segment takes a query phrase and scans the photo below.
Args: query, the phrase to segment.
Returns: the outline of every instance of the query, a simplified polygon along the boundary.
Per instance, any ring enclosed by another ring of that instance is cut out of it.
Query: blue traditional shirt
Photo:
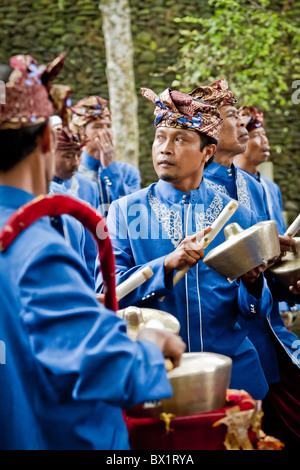
[[[107,223],[114,250],[116,262],[117,283],[120,283],[147,264],[155,274],[137,289],[120,300],[120,308],[131,305],[139,305],[165,311],[174,315],[180,321],[180,335],[186,343],[188,351],[210,351],[230,356],[233,361],[231,387],[246,390],[255,398],[263,398],[268,389],[256,350],[237,323],[237,317],[240,312],[250,319],[267,315],[272,305],[272,297],[265,281],[261,298],[257,299],[250,295],[242,281],[230,282],[206,266],[202,260],[197,263],[173,289],[173,275],[165,276],[164,269],[164,260],[167,254],[173,251],[185,237],[203,229],[212,223],[230,200],[226,195],[218,193],[208,188],[204,179],[198,189],[187,194],[176,189],[166,182],[161,180],[151,186],[112,203],[108,215]],[[256,223],[256,215],[241,204],[229,222],[238,222],[243,229]],[[205,251],[208,252],[214,247],[226,240],[222,230]],[[101,291],[102,281],[101,271],[96,277],[96,289]]]
[[[215,190],[223,193],[238,201],[250,209],[254,211],[257,216],[257,222],[270,219],[270,215],[265,192],[261,185],[254,180],[249,174],[232,164],[230,168],[212,161],[204,171],[203,177],[207,180],[207,185],[211,187]]]
[[[100,195],[100,203],[102,206],[102,213],[105,214],[107,212],[109,204],[114,200],[138,190],[141,188],[141,179],[139,169],[128,163],[119,161],[115,161],[106,167],[103,168],[99,160],[95,159],[86,152],[84,150],[81,155],[81,162],[79,168],[80,174],[86,178],[98,184]]]
[[[131,341],[126,334],[126,323],[98,302],[90,286],[86,270],[79,256],[52,227],[48,217],[43,217],[21,233],[14,242],[0,257],[1,303],[0,328],[1,345],[5,344],[5,363],[0,363],[1,391],[0,416],[0,449],[8,450],[111,449],[121,450],[129,448],[126,426],[123,419],[122,410],[142,402],[171,396],[172,390],[166,374],[164,358],[159,348],[153,343],[146,341]],[[0,185],[0,228],[4,225],[12,214],[22,205],[32,200],[34,196],[17,188]]]
[[[70,243],[73,248],[79,245],[77,249],[81,254],[87,267],[91,283],[94,289],[95,269],[95,262],[97,254],[97,247],[94,239],[89,230],[82,226],[82,224],[73,217],[69,216],[63,216],[62,219],[68,219],[67,224],[67,228],[65,237],[66,239],[70,238]],[[64,180],[60,180],[56,176],[50,184],[49,194],[65,194],[80,200],[80,198],[68,190],[68,188],[63,184]],[[83,236],[82,234],[76,236],[76,226],[78,231],[83,232]],[[93,197],[89,199],[93,202]],[[75,182],[79,180],[74,178]],[[87,181],[85,182],[89,183],[91,182]],[[86,200],[82,202],[87,202]]]
[[[78,173],[76,173],[73,177],[68,180],[63,180],[55,176],[53,179],[54,182],[63,186],[65,190],[66,194],[82,200],[88,203],[96,209],[99,207],[100,202],[100,198],[99,189],[97,184],[85,178]]]
[[[278,300],[284,300],[277,297],[273,283],[269,283],[274,297],[273,305],[266,318],[258,318],[254,321],[249,322],[246,318],[240,315],[238,319],[238,323],[244,330],[256,348],[259,354],[261,363],[269,384],[280,381],[280,377],[276,349],[274,343],[274,337],[278,342],[277,344],[283,347],[289,358],[294,362],[297,337],[289,331],[286,328],[279,312]],[[238,168],[233,165],[229,168],[213,162],[204,170],[204,177],[208,185],[217,191],[227,194],[255,212],[259,220],[272,220],[268,204],[267,195],[262,184],[251,175],[243,170]],[[300,366],[298,358],[295,362]],[[265,277],[269,278],[268,273]]]
[[[263,186],[267,196],[267,201],[269,209],[271,219],[277,222],[278,231],[279,235],[284,235],[287,228],[285,222],[283,215],[283,208],[281,191],[278,185],[269,179],[262,176],[258,173],[257,175],[248,174],[255,178]]]

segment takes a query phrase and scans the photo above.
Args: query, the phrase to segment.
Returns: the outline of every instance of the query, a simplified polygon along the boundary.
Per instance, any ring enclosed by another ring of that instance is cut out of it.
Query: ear
[[[217,148],[217,145],[213,144],[209,144],[211,145],[207,145],[203,150],[204,156],[204,160],[206,164],[215,153]]]
[[[52,152],[53,148],[53,138],[51,126],[49,121],[48,121],[42,134],[40,137],[41,141],[41,148],[44,154],[45,153]]]

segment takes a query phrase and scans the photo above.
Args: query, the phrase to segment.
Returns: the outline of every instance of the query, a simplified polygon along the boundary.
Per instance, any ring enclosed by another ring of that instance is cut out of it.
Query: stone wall
[[[0,7],[0,62],[7,62],[10,56],[19,53],[31,54],[41,63],[47,62],[63,51],[67,52],[67,60],[59,79],[73,88],[73,102],[87,95],[96,94],[109,98],[105,72],[105,48],[98,0],[2,0]],[[178,25],[173,22],[173,18],[188,15],[202,15],[208,13],[207,4],[204,0],[164,0],[130,0],[132,19],[132,30],[135,52],[135,76],[139,105],[140,147],[140,168],[144,186],[156,179],[152,166],[151,153],[151,146],[154,133],[153,118],[153,106],[141,97],[139,91],[139,87],[148,87],[159,93],[170,85],[175,77],[176,71],[167,71],[167,67],[176,65],[179,47]],[[271,112],[265,116],[266,126],[272,149],[271,159],[274,164],[274,179],[280,185],[283,195],[284,207],[288,212],[290,222],[300,211],[300,194],[299,190],[300,172],[300,151],[299,104],[294,107],[289,115],[274,116]]]

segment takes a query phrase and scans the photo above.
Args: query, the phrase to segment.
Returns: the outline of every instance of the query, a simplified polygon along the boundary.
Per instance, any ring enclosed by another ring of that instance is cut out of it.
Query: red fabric
[[[13,214],[0,232],[0,251],[6,250],[20,233],[41,217],[48,216],[53,217],[65,214],[71,215],[81,222],[92,234],[97,242],[105,289],[105,306],[114,311],[118,311],[118,304],[116,299],[115,284],[115,261],[111,241],[109,237],[105,221],[103,217],[93,208],[87,204],[65,195],[46,195],[38,197],[29,203],[24,205]]]
[[[282,351],[277,349],[281,382],[272,384],[266,398],[263,402],[263,408],[265,412],[263,428],[267,430],[269,434],[272,433],[282,440],[287,445],[300,446],[300,375],[299,368],[291,363]]]
[[[255,401],[248,394],[242,393],[228,394],[228,406],[218,410],[201,414],[182,417],[176,417],[171,420],[170,428],[170,432],[166,434],[166,426],[164,422],[158,418],[134,418],[127,416],[125,418],[129,436],[130,445],[132,450],[225,450],[223,443],[225,439],[227,428],[224,424],[214,427],[213,424],[226,416],[226,410],[239,405],[241,411],[249,410],[254,408]],[[253,445],[257,442],[256,434],[249,430],[249,438]]]
[[[13,70],[6,85],[6,104],[0,104],[0,129],[18,129],[44,122],[54,113],[54,108],[53,103],[58,104],[52,97],[59,96],[61,101],[61,93],[56,93],[52,96],[53,87],[57,88],[61,85],[52,85],[52,82],[59,73],[64,63],[66,55],[64,52],[46,66],[37,64],[34,58],[28,55],[18,55],[11,57],[10,64]],[[59,108],[63,106],[60,102]]]

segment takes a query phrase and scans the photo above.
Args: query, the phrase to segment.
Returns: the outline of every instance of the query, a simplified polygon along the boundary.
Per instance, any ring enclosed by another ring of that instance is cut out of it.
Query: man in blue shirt
[[[0,336],[6,347],[6,364],[1,364],[0,448],[5,450],[104,449],[128,449],[129,445],[122,410],[142,402],[169,396],[173,393],[167,377],[164,356],[170,356],[178,366],[185,345],[177,335],[152,329],[142,331],[137,342],[130,341],[126,332],[126,323],[97,301],[90,286],[86,269],[77,253],[67,245],[61,234],[51,226],[50,218],[43,217],[23,231],[0,256],[1,305]],[[55,67],[61,68],[64,57],[60,57],[46,67],[38,66],[31,56],[17,56],[11,59],[12,72],[6,86],[7,104],[0,104],[0,135],[2,148],[0,159],[0,228],[4,226],[9,218],[19,208],[41,194],[46,194],[53,176],[54,162],[53,137],[48,119],[54,111],[49,95]]]
[[[81,150],[84,142],[69,129],[68,125],[59,125],[54,127],[55,137],[55,174],[50,186],[50,193],[55,194],[66,194],[75,198],[86,202],[96,209],[98,209],[100,202],[99,190],[97,184],[81,176],[78,172],[78,168],[80,161]],[[84,228],[85,239],[83,248],[84,256],[90,276],[92,285],[94,285],[94,281],[95,261],[97,253],[97,249],[95,241],[89,231]]]
[[[218,107],[223,121],[221,129],[218,143],[214,158],[210,165],[205,169],[204,174],[208,185],[218,191],[228,195],[234,199],[238,200],[241,204],[245,205],[256,213],[258,221],[269,219],[269,212],[267,206],[266,196],[262,187],[248,175],[236,167],[233,162],[235,156],[246,150],[249,138],[248,133],[243,122],[239,116],[235,105],[237,100],[229,90],[226,80],[220,79],[210,86],[196,88],[190,94],[196,98],[201,99]]]
[[[258,216],[258,220],[272,219],[266,191],[261,183],[250,174],[242,169],[236,167],[232,162],[237,160],[237,156],[247,152],[248,143],[250,140],[247,127],[248,122],[235,107],[232,93],[229,92],[226,82],[222,79],[207,87],[199,87],[190,94],[206,102],[217,105],[223,119],[219,140],[214,162],[205,170],[204,175],[217,191],[222,191],[226,190],[231,196],[252,209]],[[294,370],[298,378],[300,364],[296,352],[298,346],[297,337],[286,329],[279,313],[277,298],[277,289],[270,285],[274,298],[272,309],[265,318],[258,318],[253,322],[246,321],[245,317],[239,316],[238,322],[247,333],[257,350],[269,385],[281,383],[280,370],[280,360],[282,353],[289,366]],[[282,237],[282,220],[278,226],[282,251],[292,250],[292,241],[286,237]],[[248,184],[241,185],[242,190],[239,192],[238,177],[234,186],[231,180],[233,173],[240,176]],[[235,185],[237,189],[235,197],[232,191]],[[297,386],[291,393],[297,396]],[[289,384],[284,383],[285,390],[289,390]],[[224,176],[229,169],[228,177]],[[226,167],[230,162],[230,168]],[[228,96],[232,99],[230,103]]]
[[[280,235],[284,234],[287,228],[283,216],[282,196],[279,186],[268,178],[262,176],[259,171],[259,165],[267,161],[270,155],[270,150],[269,143],[263,123],[263,114],[251,106],[244,106],[239,109],[239,114],[244,121],[247,130],[249,134],[249,139],[247,149],[242,153],[236,156],[234,161],[235,165],[245,171],[260,183],[261,183],[265,190],[267,197],[268,206],[271,218],[277,222],[278,231]]]
[[[210,226],[231,199],[227,196],[210,189],[203,178],[203,168],[215,152],[221,121],[217,108],[199,101],[188,95],[167,89],[159,96],[147,89],[142,89],[143,95],[156,105],[155,112],[156,132],[152,149],[153,162],[159,181],[140,191],[113,202],[109,211],[107,223],[112,239],[116,261],[117,282],[120,283],[145,265],[149,265],[154,274],[147,282],[121,300],[119,306],[142,305],[166,311],[176,316],[180,322],[182,339],[186,342],[188,351],[210,351],[230,356],[233,361],[231,388],[246,389],[254,398],[261,399],[266,395],[268,388],[256,350],[237,323],[237,318],[240,313],[251,319],[267,315],[272,306],[272,298],[260,268],[231,283],[206,266],[201,260],[200,246],[196,243],[203,234],[203,230]],[[240,204],[231,220],[246,228],[256,223],[257,219],[252,211]],[[173,287],[173,274],[187,266],[190,268],[183,278]],[[208,247],[207,251],[225,241],[222,230]],[[102,277],[100,272],[96,282],[97,291],[102,289]]]
[[[81,135],[83,135],[87,142],[81,155],[81,162],[79,166],[79,171],[81,175],[97,183],[99,187],[100,196],[101,212],[105,215],[111,202],[118,198],[131,193],[141,188],[141,180],[139,170],[131,164],[116,160],[115,155],[115,149],[112,141],[110,112],[108,108],[108,101],[99,96],[90,96],[80,100],[77,104],[71,107],[73,114],[71,125],[72,130]]]

